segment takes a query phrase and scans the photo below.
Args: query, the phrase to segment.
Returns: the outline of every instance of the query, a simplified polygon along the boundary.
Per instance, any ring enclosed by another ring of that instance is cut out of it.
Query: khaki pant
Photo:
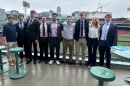
[[[69,48],[69,60],[71,63],[72,59],[73,51],[74,44],[74,40],[63,40],[63,60],[66,61],[66,54],[68,46]]]
[[[78,42],[77,40],[76,43],[76,63],[79,63],[79,56],[80,48],[81,46],[82,54],[82,59],[81,63],[84,64],[85,64],[85,54],[87,42],[86,43],[86,38],[79,38]]]
[[[8,61],[9,61],[15,60],[15,53],[12,53],[8,50],[11,48],[17,47],[17,42],[8,42],[7,45],[7,55]]]

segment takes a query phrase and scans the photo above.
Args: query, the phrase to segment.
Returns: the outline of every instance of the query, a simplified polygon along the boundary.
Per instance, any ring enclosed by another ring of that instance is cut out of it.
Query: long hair
[[[100,26],[99,21],[100,20],[96,17],[92,18],[92,20],[90,21],[89,28],[91,28],[93,26],[95,26],[97,30]],[[96,22],[96,25],[93,25],[92,22],[95,18]]]

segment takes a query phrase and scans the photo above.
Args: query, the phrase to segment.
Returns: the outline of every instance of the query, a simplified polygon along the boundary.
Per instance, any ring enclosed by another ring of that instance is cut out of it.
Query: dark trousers
[[[60,47],[60,43],[58,39],[58,37],[51,37],[49,42],[50,46],[50,59],[53,60],[59,60]],[[56,49],[56,58],[54,58],[54,49]]]
[[[88,65],[95,66],[96,64],[96,55],[98,44],[98,39],[96,38],[88,38],[88,42],[87,40],[88,46]]]
[[[28,57],[28,53],[27,40],[25,39],[22,40],[21,38],[21,41],[19,37],[17,40],[18,47],[24,47],[25,56],[26,60]],[[21,57],[19,58],[23,58],[23,52],[20,52],[19,56]]]
[[[106,58],[106,67],[109,68],[110,68],[111,57],[110,48],[111,47],[107,46],[107,42],[106,41],[102,41],[102,39],[99,43],[99,51],[100,57],[100,61],[99,65],[102,66],[104,65],[104,54]]]
[[[40,59],[38,60],[48,60],[48,37],[40,37],[39,41],[40,53]],[[43,51],[45,53],[45,57],[43,59]]]
[[[28,45],[28,49],[29,59],[32,60],[32,45],[33,43],[34,56],[33,60],[36,61],[37,59],[37,43],[36,45],[35,40],[27,39]]]

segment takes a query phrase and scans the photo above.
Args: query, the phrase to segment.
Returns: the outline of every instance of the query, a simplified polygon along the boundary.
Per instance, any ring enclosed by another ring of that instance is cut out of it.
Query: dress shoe
[[[39,60],[38,63],[41,63],[42,61],[43,60]]]
[[[45,64],[48,64],[48,60],[45,60]]]
[[[28,60],[27,59],[26,64],[28,64],[33,60]]]
[[[33,61],[33,64],[36,64],[37,62],[38,61]]]

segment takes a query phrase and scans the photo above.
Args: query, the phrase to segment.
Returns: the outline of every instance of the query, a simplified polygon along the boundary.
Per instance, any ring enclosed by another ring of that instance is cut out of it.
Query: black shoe
[[[70,62],[70,66],[73,67],[73,62]]]
[[[33,61],[33,64],[36,64],[37,62],[38,61]]]
[[[61,65],[65,64],[67,62],[65,61],[61,61]]]
[[[48,60],[45,60],[45,64],[48,64]]]
[[[33,60],[28,60],[27,59],[26,64],[28,64]]]
[[[43,60],[39,60],[38,63],[41,63],[42,61]]]

